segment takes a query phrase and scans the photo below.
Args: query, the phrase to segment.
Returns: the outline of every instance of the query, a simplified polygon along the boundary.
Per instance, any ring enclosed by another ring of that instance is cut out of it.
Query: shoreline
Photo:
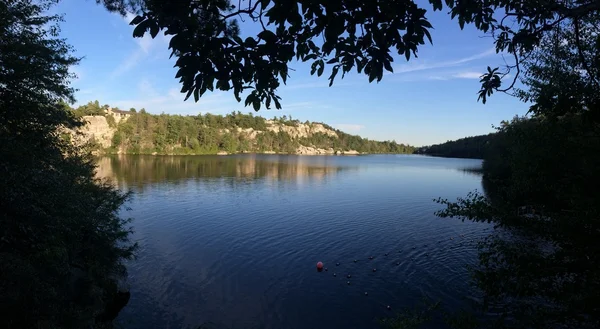
[[[104,152],[96,152],[96,156],[114,156],[129,155],[160,156],[221,156],[244,155],[285,155],[308,156],[353,156],[376,155],[415,155],[412,153],[352,153],[346,154],[342,153],[338,154],[333,153],[317,154],[290,153],[266,152],[252,152],[230,153],[201,153],[197,154],[193,153],[159,153],[155,152],[151,153],[126,153]]]

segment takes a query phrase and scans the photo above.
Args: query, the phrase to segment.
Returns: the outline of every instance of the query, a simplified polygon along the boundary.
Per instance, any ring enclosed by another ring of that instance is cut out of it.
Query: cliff
[[[111,142],[114,135],[117,130],[116,128],[110,126],[106,117],[104,116],[84,116],[80,118],[85,122],[85,125],[78,129],[74,130],[70,129],[66,129],[66,132],[70,134],[72,142],[77,145],[81,145],[87,143],[92,143],[96,144],[101,148],[107,148],[111,147]]]
[[[132,111],[127,113],[127,118],[117,121],[107,113],[103,116],[85,116],[86,125],[78,132],[77,142],[95,142],[102,151],[112,153],[139,154],[213,154],[252,153],[277,153],[311,155],[356,155],[364,153],[412,153],[412,147],[392,141],[378,142],[347,134],[322,123],[302,122],[285,117],[268,120],[251,114],[232,113],[224,116],[208,114],[195,116],[165,115],[153,115],[145,112],[137,113]]]

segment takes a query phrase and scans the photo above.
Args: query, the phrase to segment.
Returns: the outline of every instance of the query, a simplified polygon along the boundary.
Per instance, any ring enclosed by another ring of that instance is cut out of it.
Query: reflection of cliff
[[[309,181],[322,180],[343,170],[353,169],[351,167],[336,165],[332,165],[330,160],[324,160],[318,157],[261,156],[257,155],[234,156],[228,157],[208,156],[120,156],[105,157],[98,159],[97,176],[107,178],[120,187],[127,186],[136,186],[141,187],[145,184],[163,182],[176,182],[189,179],[205,179],[231,177],[247,179],[267,179],[276,181],[281,180]]]

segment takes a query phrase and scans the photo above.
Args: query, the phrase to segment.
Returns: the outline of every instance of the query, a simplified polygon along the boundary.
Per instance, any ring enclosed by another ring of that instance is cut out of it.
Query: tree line
[[[490,148],[490,143],[496,134],[491,133],[486,135],[481,135],[462,138],[452,141],[448,141],[444,143],[417,148],[414,153],[419,154],[443,157],[466,158],[483,159],[489,150]]]
[[[257,152],[295,153],[297,148],[302,145],[325,149],[331,149],[343,151],[355,150],[362,153],[385,153],[408,154],[414,152],[414,147],[392,141],[375,141],[345,133],[326,124],[320,123],[303,122],[286,115],[272,118],[273,124],[296,128],[302,124],[309,126],[317,124],[336,133],[338,137],[319,132],[296,138],[281,130],[277,132],[268,130],[268,120],[250,113],[232,112],[225,115],[217,115],[208,113],[191,116],[164,114],[151,114],[142,109],[138,111],[132,108],[128,119],[119,123],[108,152],[122,152],[132,154],[215,154],[221,150],[230,153]],[[91,115],[104,115],[103,107],[99,107],[99,102],[95,101],[71,110],[76,116]]]

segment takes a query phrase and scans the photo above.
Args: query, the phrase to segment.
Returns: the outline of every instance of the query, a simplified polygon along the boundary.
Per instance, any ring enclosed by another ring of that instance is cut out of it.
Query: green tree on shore
[[[104,308],[117,292],[117,280],[125,274],[123,261],[132,257],[135,247],[129,240],[128,222],[118,216],[119,209],[128,196],[94,178],[95,165],[85,149],[75,147],[61,138],[62,127],[75,127],[81,124],[64,105],[63,101],[73,101],[73,90],[69,85],[69,68],[80,60],[72,56],[72,49],[66,42],[58,37],[60,16],[46,14],[54,1],[2,0],[0,4],[0,187],[0,304],[3,310],[0,324],[2,328],[86,328],[104,325],[94,319],[108,316]]]

